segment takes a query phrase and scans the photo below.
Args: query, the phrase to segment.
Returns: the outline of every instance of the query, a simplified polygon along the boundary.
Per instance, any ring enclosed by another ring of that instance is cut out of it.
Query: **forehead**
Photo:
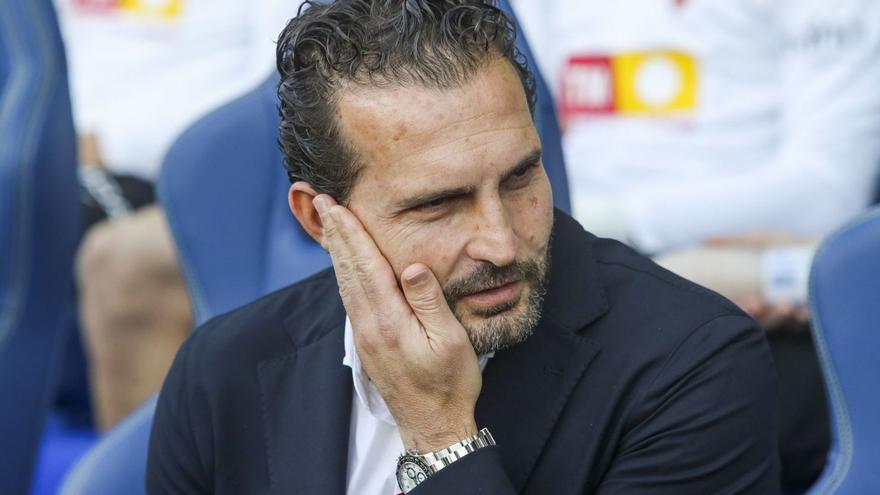
[[[515,70],[508,62],[498,59],[481,68],[463,86],[446,89],[432,89],[419,86],[344,89],[335,108],[342,136],[349,144],[363,166],[358,183],[371,179],[380,180],[392,191],[402,188],[408,190],[416,186],[413,181],[420,178],[441,177],[483,165],[497,164],[502,167],[522,157],[517,154],[530,152],[538,144],[524,92]]]

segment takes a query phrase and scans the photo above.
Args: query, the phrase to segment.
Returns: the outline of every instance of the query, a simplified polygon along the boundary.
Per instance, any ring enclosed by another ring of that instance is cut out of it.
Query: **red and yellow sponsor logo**
[[[570,58],[565,65],[561,80],[560,97],[561,118],[566,122],[576,119],[602,115],[647,116],[670,116],[690,113],[696,108],[699,82],[698,64],[695,58],[685,53],[673,51],[658,50],[653,51],[622,53],[614,55],[577,55]]]
[[[98,13],[105,13],[112,14],[119,13],[136,15],[142,17],[148,17],[164,19],[170,19],[177,18],[180,14],[183,8],[184,0],[73,0],[74,6],[82,10]]]

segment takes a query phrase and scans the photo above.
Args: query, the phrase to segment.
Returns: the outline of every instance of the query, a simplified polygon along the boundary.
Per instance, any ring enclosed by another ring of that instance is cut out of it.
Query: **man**
[[[617,242],[597,239],[564,214],[552,210],[551,191],[540,161],[540,144],[532,122],[533,84],[515,49],[510,21],[493,6],[474,0],[341,2],[311,5],[287,25],[279,40],[281,140],[292,185],[289,207],[310,235],[331,253],[334,267],[204,325],[181,348],[160,395],[151,442],[147,484],[151,493],[335,493],[339,494],[558,493],[774,493],[778,491],[772,364],[764,339],[751,320],[724,299],[665,271]]]

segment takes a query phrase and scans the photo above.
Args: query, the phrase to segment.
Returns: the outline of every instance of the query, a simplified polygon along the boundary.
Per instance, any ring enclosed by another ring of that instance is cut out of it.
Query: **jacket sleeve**
[[[741,494],[778,494],[780,489],[777,451],[776,382],[771,356],[763,334],[748,317],[737,315],[727,315],[712,319],[692,331],[667,358],[660,371],[644,390],[627,415],[624,437],[595,494],[601,495],[676,495],[684,493]],[[412,495],[469,494],[513,495],[516,491],[504,470],[496,446],[472,453],[437,473],[412,491]]]
[[[197,407],[198,396],[193,387],[190,364],[193,338],[190,338],[178,352],[160,393],[153,422],[148,455],[146,482],[147,493],[153,495],[176,494],[193,494],[212,493],[209,471],[202,459],[207,459],[203,454],[206,447],[205,443],[199,444],[198,439],[205,439],[208,432],[204,431],[205,415],[193,414],[193,409]]]
[[[673,352],[626,417],[626,432],[608,471],[604,476],[597,493],[603,495],[657,495],[691,493],[734,494],[779,494],[779,469],[777,453],[776,384],[772,360],[763,332],[746,316],[731,315],[716,318],[695,329]]]
[[[440,471],[416,487],[410,494],[415,495],[445,495],[449,494],[466,495],[474,494],[515,495],[516,491],[503,468],[497,447],[487,447],[471,453]]]

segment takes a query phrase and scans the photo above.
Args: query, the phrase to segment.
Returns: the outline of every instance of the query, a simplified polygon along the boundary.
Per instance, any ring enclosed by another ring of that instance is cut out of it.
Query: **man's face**
[[[343,90],[336,109],[343,136],[364,165],[347,206],[357,215],[399,278],[403,269],[417,261],[429,266],[438,279],[454,313],[468,332],[478,353],[492,352],[528,337],[540,311],[553,215],[550,186],[540,160],[540,144],[520,81],[510,64],[500,59],[481,68],[464,87],[437,91],[421,87],[357,88]]]

